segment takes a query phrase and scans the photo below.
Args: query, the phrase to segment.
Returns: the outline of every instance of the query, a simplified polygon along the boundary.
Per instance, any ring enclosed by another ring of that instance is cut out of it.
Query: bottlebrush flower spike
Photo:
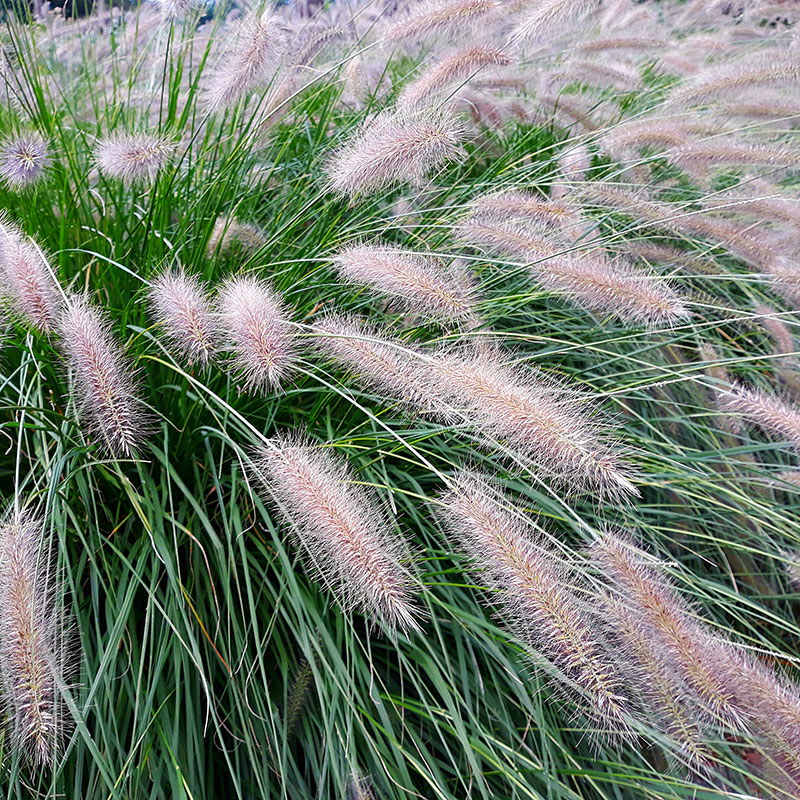
[[[99,140],[95,150],[95,159],[100,171],[112,178],[121,180],[124,184],[134,184],[155,181],[159,172],[169,161],[175,150],[175,143],[164,137],[146,134],[122,134],[112,134]]]
[[[250,11],[240,22],[232,45],[223,56],[220,62],[212,73],[205,97],[207,107],[213,111],[221,111],[233,105],[253,89],[267,85],[279,66],[286,44],[285,37],[273,12],[268,9]]]
[[[663,663],[670,665],[676,675],[690,688],[699,702],[698,707],[710,721],[732,723],[737,729],[742,730],[743,714],[736,701],[736,688],[731,683],[723,662],[731,647],[726,643],[715,639],[698,623],[693,620],[686,604],[668,580],[646,561],[644,554],[623,538],[607,533],[590,548],[593,558],[608,580],[612,591],[633,615],[639,630],[648,637]]]
[[[0,176],[11,189],[19,190],[35,183],[42,177],[51,160],[49,155],[47,141],[38,134],[28,134],[6,141],[0,149]]]
[[[246,391],[263,391],[280,388],[281,383],[292,373],[296,360],[297,348],[293,330],[284,303],[266,281],[250,276],[241,276],[229,279],[222,287],[219,294],[219,323],[227,337],[228,345],[234,353],[234,364],[241,374]]]
[[[504,506],[502,498],[482,480],[462,473],[457,477],[453,489],[444,496],[437,512],[455,543],[469,555],[478,571],[476,581],[495,591],[501,617],[535,655],[543,656],[557,668],[565,688],[575,690],[576,699],[584,701],[589,717],[618,732],[628,733],[629,727],[629,707],[615,663],[598,629],[567,582],[566,571],[542,544],[532,526]]]
[[[612,260],[599,253],[557,256],[537,262],[531,266],[531,271],[540,284],[546,289],[563,293],[580,306],[590,310],[614,315],[631,324],[652,327],[673,325],[689,317],[689,312],[679,295],[662,279],[653,275],[642,274],[620,259]]]
[[[674,742],[680,757],[696,768],[701,768],[708,763],[711,755],[705,741],[703,721],[694,714],[694,700],[668,662],[664,661],[660,648],[642,625],[639,617],[618,600],[607,595],[604,599],[604,609],[608,611],[607,621],[609,629],[615,634],[615,652],[622,656],[625,667],[625,685],[642,700],[646,713],[647,722],[667,736]]]
[[[463,412],[481,434],[506,443],[534,462],[539,469],[574,488],[582,488],[597,492],[601,496],[624,496],[637,493],[631,482],[618,445],[610,437],[609,426],[600,421],[580,396],[530,370],[513,369],[488,356],[462,356],[444,354],[434,362],[436,397],[441,406],[444,400]]]
[[[0,272],[4,279],[4,288],[0,289],[0,296],[5,296],[17,314],[42,331],[48,332],[52,329],[60,308],[61,298],[50,266],[39,248],[13,223],[4,215],[0,213]]]
[[[401,342],[377,335],[358,319],[332,315],[313,324],[315,346],[335,359],[338,363],[354,373],[367,385],[414,408],[427,405],[431,397],[430,389],[432,378],[420,353]]]
[[[87,298],[79,296],[69,298],[57,324],[62,350],[68,358],[71,375],[72,387],[80,412],[90,422],[90,431],[100,438],[109,452],[117,456],[131,456],[136,452],[147,431],[148,421],[143,404],[138,395],[138,390],[133,371],[127,363],[123,350],[115,340],[110,323],[100,309],[90,304]]]
[[[449,34],[469,33],[477,25],[495,20],[503,6],[496,0],[424,0],[413,6],[409,12],[391,21],[385,35],[386,40],[391,43],[420,40],[435,36],[440,37]]]
[[[527,219],[554,227],[567,227],[582,221],[579,212],[571,203],[561,200],[553,200],[524,191],[510,190],[481,196],[471,203],[471,215],[476,218],[483,218],[502,223],[514,218]]]
[[[341,147],[332,157],[327,166],[329,188],[336,193],[353,197],[360,194],[369,194],[399,182],[420,182],[430,171],[458,155],[463,132],[458,120],[453,114],[431,111],[421,111],[410,113],[383,112],[369,121],[354,141]]]
[[[428,99],[435,93],[455,83],[464,82],[481,69],[488,66],[495,67],[503,67],[511,65],[513,61],[503,50],[489,45],[474,45],[454,51],[423,72],[420,76],[405,87],[398,99],[398,108],[408,108]]]
[[[30,515],[17,512],[10,515],[0,526],[0,606],[3,612],[0,627],[0,672],[5,698],[5,708],[11,731],[11,741],[18,752],[39,767],[53,762],[63,733],[64,723],[60,691],[64,683],[65,656],[64,625],[54,603],[55,588],[49,578],[46,559],[40,552],[43,525]]]
[[[316,575],[335,595],[339,604],[345,611],[359,610],[374,622],[382,622],[391,630],[418,630],[418,610],[411,604],[416,583],[403,564],[407,557],[403,541],[391,531],[391,522],[368,491],[354,483],[355,477],[345,462],[328,450],[315,447],[306,438],[274,437],[260,452],[257,470],[274,496],[279,507],[293,527]]]
[[[724,409],[730,413],[740,414],[748,421],[770,434],[784,439],[795,448],[800,448],[800,410],[774,396],[758,390],[747,389],[737,385],[724,402]]]
[[[667,155],[670,161],[695,176],[704,177],[710,168],[735,165],[794,168],[800,165],[800,155],[783,146],[737,141],[712,140],[690,143],[670,151]]]
[[[758,316],[758,320],[773,341],[776,354],[787,355],[795,352],[794,338],[790,329],[780,317],[779,312],[768,306],[761,304],[755,307],[755,312]]]
[[[676,103],[695,103],[738,96],[742,90],[765,85],[772,89],[782,86],[795,86],[800,80],[800,62],[793,53],[783,54],[775,52],[766,53],[761,52],[724,64],[711,66],[676,88],[669,100]]]
[[[414,253],[383,246],[363,245],[354,245],[343,250],[334,258],[334,262],[343,278],[352,282],[373,287],[379,291],[401,300],[407,309],[444,321],[462,321],[474,316],[473,288],[466,272],[447,267],[436,259],[422,257]]]
[[[514,41],[527,40],[535,42],[540,40],[545,36],[553,35],[554,28],[563,24],[577,25],[579,20],[599,6],[599,0],[541,0],[528,13],[524,15],[514,30],[512,37]]]
[[[185,357],[190,365],[197,364],[203,367],[209,362],[215,349],[219,333],[206,286],[198,277],[184,272],[167,269],[152,284],[149,293],[149,299],[154,316],[168,338]]]
[[[238,246],[247,253],[253,253],[263,248],[267,243],[267,238],[263,231],[254,225],[247,223],[242,223],[225,215],[221,215],[217,219],[207,246],[207,254],[210,259],[218,254],[223,255],[230,253]]]

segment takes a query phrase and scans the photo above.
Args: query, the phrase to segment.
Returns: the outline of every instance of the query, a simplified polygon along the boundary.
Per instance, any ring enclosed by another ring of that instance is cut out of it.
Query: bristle
[[[378,335],[358,319],[331,315],[313,324],[315,346],[335,359],[338,363],[354,373],[367,385],[414,408],[426,404],[430,396],[430,376],[426,377],[423,360],[416,351],[400,342]]]
[[[406,86],[398,98],[398,107],[407,108],[428,99],[436,92],[452,84],[466,80],[486,66],[500,67],[509,66],[512,62],[512,58],[499,48],[488,46],[474,45],[469,47],[457,50],[430,67],[418,78]]]
[[[397,20],[391,20],[386,32],[386,41],[393,43],[406,42],[450,34],[469,33],[476,25],[494,20],[503,6],[496,0],[426,0],[413,6],[409,12],[398,16]]]
[[[785,441],[794,448],[800,448],[800,410],[775,396],[759,390],[749,389],[739,386],[734,388],[731,395],[726,398],[723,406],[729,413],[740,414],[749,422],[757,426],[766,432]]]
[[[474,315],[473,289],[466,273],[447,267],[436,259],[426,258],[414,253],[383,246],[365,245],[357,245],[346,248],[333,258],[343,279],[372,287],[402,301],[406,309],[444,321],[455,321],[464,320]]]
[[[755,309],[760,324],[766,331],[774,343],[775,353],[783,355],[791,354],[795,352],[794,338],[790,329],[780,317],[776,310],[765,305],[758,305]]]
[[[133,371],[127,363],[124,352],[114,338],[110,323],[100,309],[90,304],[85,297],[75,296],[69,298],[57,324],[61,347],[68,359],[71,375],[71,383],[81,415],[90,423],[87,432],[99,438],[110,453],[117,456],[131,456],[136,452],[147,430],[148,420],[138,393]]]
[[[693,620],[685,603],[669,582],[654,568],[648,564],[643,554],[623,538],[608,533],[592,547],[592,555],[608,580],[612,591],[638,619],[639,629],[646,632],[664,664],[669,664],[677,676],[691,688],[698,703],[698,713],[704,713],[711,722],[731,722],[741,729],[742,713],[736,702],[736,693],[718,659],[723,644],[715,642],[703,628]]]
[[[175,144],[163,136],[144,134],[127,134],[123,133],[110,135],[98,141],[95,151],[96,162],[101,172],[112,178],[118,179],[127,184],[152,183],[156,178],[159,172],[168,162],[175,150]]]
[[[155,318],[170,341],[186,359],[189,365],[197,364],[202,367],[208,363],[217,346],[218,331],[206,285],[196,276],[167,268],[150,286],[149,299]]]
[[[457,477],[454,488],[444,496],[437,510],[454,542],[468,554],[478,573],[477,582],[485,584],[496,593],[493,598],[506,622],[535,655],[543,656],[555,666],[566,686],[575,690],[588,716],[612,733],[627,732],[629,725],[629,701],[624,697],[620,676],[601,636],[567,582],[566,571],[537,537],[533,528],[512,511],[503,508],[502,499],[485,482],[470,475],[462,474]]]
[[[5,141],[0,149],[0,176],[12,190],[21,190],[39,181],[43,176],[51,161],[46,140],[38,134],[27,134]]]
[[[0,295],[9,301],[13,310],[18,316],[42,331],[48,332],[52,329],[60,308],[61,298],[51,268],[41,250],[13,223],[5,216],[0,213],[0,273],[4,278],[5,287],[0,290]]]
[[[610,437],[610,427],[598,418],[580,396],[533,372],[511,368],[488,356],[463,356],[446,354],[435,360],[434,369],[438,379],[435,385],[437,396],[464,413],[481,435],[503,442],[533,462],[538,469],[573,489],[588,489],[601,497],[623,497],[636,493],[619,445]]]
[[[391,630],[417,630],[419,613],[412,603],[414,581],[402,562],[407,558],[402,540],[391,531],[391,523],[368,491],[354,483],[354,476],[345,463],[329,450],[317,448],[304,438],[277,437],[261,448],[258,468],[282,511],[292,525],[318,578],[334,593],[340,606],[347,611],[357,610],[375,622],[381,622]]]
[[[64,725],[61,691],[64,684],[64,661],[65,655],[64,628],[55,604],[55,588],[49,576],[46,557],[41,554],[43,524],[30,515],[17,512],[10,515],[0,526],[0,671],[6,712],[11,734],[10,741],[22,757],[41,767],[53,763],[61,741]]]
[[[372,193],[400,182],[420,182],[430,171],[459,154],[462,129],[455,115],[437,112],[419,112],[404,114],[384,112],[368,122],[353,142],[345,145],[332,156],[327,166],[330,190],[343,195],[353,196]]]
[[[251,254],[257,252],[267,244],[267,238],[263,231],[253,224],[240,222],[225,215],[221,215],[216,220],[206,250],[208,257],[212,258],[217,255],[226,255],[232,252],[238,247],[246,253]]]
[[[293,371],[297,355],[296,339],[283,302],[266,281],[250,276],[233,277],[224,283],[219,293],[219,323],[230,348],[234,354],[233,364],[238,371],[247,391],[263,391],[279,389]]]
[[[217,113],[233,105],[255,88],[266,86],[278,67],[285,47],[285,37],[273,12],[269,9],[265,10],[253,9],[247,13],[239,23],[233,38],[233,42],[212,72],[206,91],[205,100],[207,108]]]
[[[653,327],[674,325],[690,316],[687,308],[680,296],[662,279],[652,275],[641,274],[621,260],[612,261],[600,254],[588,253],[545,259],[533,265],[531,271],[542,286],[548,289],[564,293],[580,306],[590,310],[614,315],[631,324]]]
[[[513,33],[514,39],[519,40],[538,41],[546,36],[558,35],[557,27],[565,24],[574,25],[583,17],[599,6],[599,0],[542,0],[533,6],[531,10],[521,18]]]
[[[556,227],[564,227],[576,224],[581,218],[577,209],[570,202],[553,200],[524,191],[508,190],[481,196],[471,203],[472,215],[477,218],[484,217],[501,223],[513,218],[528,219]]]

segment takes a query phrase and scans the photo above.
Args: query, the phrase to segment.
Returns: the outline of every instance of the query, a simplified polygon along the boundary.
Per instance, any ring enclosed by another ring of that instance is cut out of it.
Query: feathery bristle
[[[414,253],[382,246],[356,245],[344,249],[333,260],[345,280],[369,286],[400,300],[409,309],[442,321],[463,320],[474,316],[473,290],[467,274],[452,267],[448,268],[438,260],[422,257]]]
[[[422,40],[430,36],[443,36],[447,34],[469,33],[476,25],[494,20],[502,7],[498,0],[425,0],[412,6],[409,12],[391,21],[386,33],[386,40],[394,43],[406,41]]]
[[[258,467],[281,510],[293,526],[317,577],[333,592],[344,611],[358,610],[375,622],[382,622],[391,630],[398,628],[405,631],[418,629],[418,610],[411,604],[415,583],[402,562],[407,558],[402,539],[391,531],[391,523],[369,492],[355,484],[355,477],[345,462],[328,450],[315,447],[308,440],[277,436],[261,449]]]
[[[327,166],[329,189],[343,195],[353,196],[371,193],[400,182],[419,182],[432,170],[460,153],[461,125],[454,115],[441,112],[421,111],[407,114],[383,112],[368,122],[356,139],[333,154]]]
[[[580,19],[599,6],[599,0],[541,0],[526,14],[521,19],[514,30],[513,35],[514,40],[529,40],[536,42],[546,35],[553,35],[553,29],[565,23],[576,25]]]
[[[27,134],[5,142],[0,149],[0,176],[11,189],[19,190],[37,182],[43,175],[51,160],[49,155],[47,141],[38,134]]]
[[[297,345],[286,307],[267,281],[251,276],[238,276],[230,279],[224,283],[219,292],[219,323],[229,347],[234,353],[234,366],[238,369],[247,391],[265,391],[280,388],[281,384],[293,371],[297,356]]]
[[[535,654],[541,654],[557,668],[569,688],[577,688],[578,697],[586,702],[588,715],[617,732],[628,730],[628,702],[624,696],[618,672],[601,636],[566,580],[565,570],[538,539],[532,526],[503,506],[502,498],[485,481],[462,473],[457,477],[454,488],[444,496],[437,511],[454,540],[470,557],[479,573],[476,579],[498,593],[496,602],[505,621]]]
[[[471,207],[472,216],[477,218],[486,217],[501,223],[513,218],[528,219],[557,227],[561,227],[576,224],[581,218],[577,209],[567,201],[553,200],[524,191],[510,190],[481,196],[472,202]]]
[[[274,14],[270,9],[264,10],[255,9],[247,13],[239,23],[233,43],[212,73],[205,97],[207,107],[213,111],[222,111],[234,104],[255,88],[266,86],[278,67],[285,47],[285,37]]]
[[[149,298],[155,318],[168,338],[182,354],[190,365],[197,364],[203,367],[208,363],[215,349],[218,331],[206,285],[198,277],[184,272],[167,269],[150,285]]]
[[[398,98],[398,107],[406,108],[430,98],[432,94],[452,84],[466,80],[482,68],[489,66],[504,67],[514,62],[502,49],[484,45],[474,45],[457,50],[430,67],[417,78],[406,86]]]
[[[688,607],[669,581],[646,562],[644,554],[623,538],[607,533],[591,547],[592,557],[608,579],[610,587],[634,616],[638,629],[648,636],[664,664],[669,664],[674,671],[692,690],[699,703],[699,709],[715,722],[727,721],[735,723],[740,728],[742,714],[735,702],[735,693],[717,657],[722,644],[714,641],[707,631],[691,618]]]
[[[597,419],[580,396],[533,372],[509,367],[490,357],[442,355],[434,363],[436,396],[464,412],[480,433],[505,442],[533,461],[537,468],[576,489],[585,488],[610,497],[636,494],[620,454],[620,449],[609,437],[609,427]]]
[[[68,358],[71,373],[72,387],[81,414],[85,415],[90,424],[90,432],[96,435],[113,455],[131,456],[135,453],[146,432],[147,420],[143,404],[139,397],[133,371],[127,363],[124,352],[114,338],[110,324],[102,311],[90,304],[87,298],[73,295],[68,301],[58,321],[58,332],[62,349]]]
[[[240,222],[225,215],[221,215],[216,220],[207,245],[206,251],[209,258],[219,255],[225,255],[235,250],[237,246],[249,254],[257,252],[267,244],[267,238],[263,231],[254,225]]]
[[[795,85],[800,79],[800,61],[793,54],[789,55],[776,53],[758,53],[726,64],[712,66],[677,88],[670,98],[672,102],[681,103],[708,101],[728,95],[733,96],[745,88],[768,85],[772,88]]]
[[[420,355],[406,345],[378,335],[365,326],[361,320],[331,315],[313,324],[313,329],[316,336],[313,344],[360,378],[367,385],[414,408],[425,405],[430,399],[430,377],[426,378],[424,364]]]
[[[61,297],[50,266],[39,248],[13,223],[5,216],[0,213],[0,273],[4,278],[5,287],[0,290],[0,297],[6,297],[15,313],[42,331],[50,332],[60,309]]]
[[[534,264],[531,271],[544,288],[564,293],[579,305],[590,310],[614,315],[631,324],[654,327],[674,324],[689,317],[689,312],[679,295],[660,277],[641,274],[619,259],[613,261],[598,253],[589,253],[547,258]]]
[[[127,184],[146,182],[153,183],[159,172],[168,162],[175,150],[175,144],[165,137],[146,134],[130,134],[122,133],[110,135],[98,141],[95,151],[95,159],[100,171],[112,178],[118,179]]]
[[[724,407],[727,412],[741,414],[746,420],[772,435],[783,439],[795,448],[800,448],[800,410],[776,397],[759,390],[748,389],[739,386],[733,388],[733,394],[724,400]]]
[[[790,329],[779,316],[779,312],[768,306],[759,304],[755,309],[755,312],[758,316],[758,320],[762,327],[767,331],[775,346],[775,352],[782,355],[791,354],[795,352],[794,338]]]
[[[64,678],[64,628],[54,603],[54,587],[48,576],[47,560],[41,553],[43,523],[29,515],[17,512],[11,515],[0,526],[0,607],[3,613],[0,628],[0,670],[5,698],[4,702],[11,729],[11,741],[20,754],[41,767],[53,761],[60,743],[64,725],[60,692]]]
[[[625,685],[640,698],[647,712],[647,722],[669,737],[675,744],[677,752],[692,766],[700,767],[709,761],[710,751],[705,741],[702,721],[694,713],[693,698],[669,664],[663,658],[659,647],[638,615],[619,600],[607,595],[604,599],[604,608],[608,613],[608,623],[620,647],[625,673]]]
[[[790,168],[800,166],[800,158],[797,153],[783,146],[738,141],[712,140],[687,144],[671,151],[667,155],[672,162],[695,175],[704,175],[710,167],[737,165],[775,167],[781,166]]]

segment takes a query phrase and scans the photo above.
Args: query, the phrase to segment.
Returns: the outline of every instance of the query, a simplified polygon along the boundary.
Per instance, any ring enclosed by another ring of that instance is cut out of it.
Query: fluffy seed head
[[[456,117],[447,113],[427,111],[404,114],[384,112],[371,119],[352,143],[345,145],[334,154],[327,165],[327,171],[330,189],[341,195],[353,196],[375,192],[399,182],[419,182],[432,170],[461,152],[459,144],[463,135],[461,126]]]
[[[58,322],[58,331],[62,349],[68,359],[72,381],[72,388],[81,413],[90,425],[89,431],[101,440],[110,453],[117,456],[130,456],[134,454],[146,433],[148,422],[143,404],[139,398],[133,371],[127,362],[123,349],[115,340],[110,323],[100,309],[90,304],[86,297],[74,296],[69,298]]]
[[[429,402],[431,378],[419,353],[400,342],[378,335],[369,329],[361,320],[332,315],[317,322],[312,326],[316,335],[314,342],[315,346],[346,368],[356,374],[366,385],[414,408],[424,406]]]
[[[621,260],[613,261],[598,253],[555,256],[536,263],[531,267],[531,272],[544,288],[564,293],[579,305],[590,310],[614,315],[631,324],[655,327],[674,324],[689,317],[689,313],[678,294],[662,279],[640,273]]]
[[[800,62],[794,53],[790,54],[768,53],[759,52],[754,55],[736,60],[726,64],[712,66],[704,70],[675,90],[671,98],[674,103],[694,103],[737,96],[743,89],[767,85],[771,88],[782,86],[796,86],[800,78]]]
[[[599,5],[598,0],[542,0],[533,6],[531,10],[523,16],[513,32],[513,39],[519,41],[524,40],[536,42],[552,32],[555,27],[567,22],[573,26],[584,16],[593,10]]]
[[[795,449],[800,448],[800,410],[775,396],[761,391],[737,386],[724,402],[724,408],[727,412],[740,414],[748,421],[772,435],[783,439]]]
[[[567,576],[555,556],[542,545],[531,526],[511,510],[504,507],[503,499],[483,481],[469,475],[461,474],[437,511],[457,545],[469,555],[479,572],[477,580],[498,592],[496,602],[504,619],[515,632],[535,653],[545,657],[557,668],[560,678],[588,704],[589,717],[602,721],[614,730],[625,731],[628,727],[628,703],[623,694],[619,676],[601,635],[566,580]]]
[[[22,189],[38,181],[43,175],[50,162],[50,158],[46,140],[37,134],[28,134],[6,141],[0,149],[0,175],[11,188],[17,190]]]
[[[227,339],[228,346],[234,353],[234,365],[240,373],[247,391],[265,391],[279,388],[281,384],[291,373],[295,365],[297,349],[294,333],[282,300],[266,281],[250,276],[240,276],[229,279],[221,288],[218,301],[219,323]]]
[[[43,331],[48,332],[52,329],[60,308],[61,298],[50,267],[46,259],[40,250],[16,225],[0,214],[0,274],[3,278],[4,287],[0,291],[0,295],[9,301],[14,312],[31,324]]]
[[[670,738],[683,758],[696,768],[708,763],[710,752],[704,739],[704,724],[694,711],[694,700],[669,663],[665,663],[660,649],[639,616],[618,599],[606,594],[603,607],[608,627],[613,635],[617,656],[624,665],[625,683],[641,700],[646,712],[647,722]]]
[[[155,318],[170,341],[183,354],[190,365],[197,364],[203,367],[208,363],[215,349],[218,331],[206,285],[196,276],[167,269],[152,283],[149,293],[149,299]]]
[[[281,509],[293,527],[316,575],[334,594],[342,609],[362,612],[375,622],[381,621],[390,629],[418,629],[418,612],[412,604],[414,581],[403,564],[406,557],[403,541],[391,531],[391,524],[369,491],[354,484],[355,477],[345,463],[329,450],[314,447],[308,440],[277,437],[261,449],[258,469]]]
[[[790,354],[795,352],[794,338],[790,329],[779,316],[779,312],[765,305],[760,304],[755,308],[755,312],[758,316],[758,321],[767,332],[773,341],[775,348],[775,352],[779,354]]]
[[[247,253],[255,253],[267,244],[267,239],[263,231],[254,225],[247,223],[242,223],[221,214],[217,219],[207,245],[207,254],[210,259],[217,254],[224,255],[234,250],[237,246]]]
[[[386,32],[386,40],[391,43],[406,42],[425,39],[429,37],[470,32],[477,25],[494,19],[502,6],[497,0],[424,0],[413,5],[408,13],[398,16],[398,20],[392,20]]]
[[[6,712],[11,730],[11,740],[18,751],[39,767],[52,762],[60,742],[64,724],[60,689],[63,683],[65,649],[63,624],[54,604],[54,587],[49,579],[46,559],[41,552],[42,523],[29,515],[15,512],[0,525],[0,605],[4,611],[0,629],[0,675],[4,689]]]
[[[462,356],[444,354],[434,362],[435,390],[437,397],[463,412],[482,434],[503,441],[534,462],[539,469],[572,487],[592,490],[603,496],[623,496],[637,493],[630,480],[618,446],[609,436],[609,427],[597,419],[578,395],[535,373],[507,367],[495,358],[484,356]]]
[[[472,216],[480,218],[484,217],[501,223],[510,219],[527,219],[555,227],[561,227],[575,224],[581,219],[577,209],[567,201],[553,200],[524,191],[511,190],[480,196],[471,205]]]
[[[438,260],[422,257],[414,253],[381,246],[357,245],[346,248],[333,259],[343,278],[349,281],[370,286],[402,301],[407,308],[443,321],[468,319],[474,315],[472,294],[473,290],[467,274],[452,267],[448,268]]]
[[[251,11],[240,22],[234,41],[212,73],[210,82],[206,89],[206,106],[213,111],[221,111],[230,107],[255,88],[266,85],[278,66],[285,46],[285,38],[272,11],[268,9]]]
[[[98,141],[95,151],[95,158],[98,168],[109,177],[118,179],[127,184],[134,184],[142,182],[153,183],[159,172],[168,162],[175,150],[175,144],[165,137],[146,134],[128,134],[122,133],[110,135]]]
[[[435,93],[455,83],[461,82],[469,78],[480,69],[487,66],[500,67],[509,66],[513,61],[504,51],[492,46],[476,45],[460,49],[442,59],[422,73],[418,78],[406,86],[398,98],[398,107],[407,108],[428,99]]]
[[[725,721],[741,726],[742,714],[736,703],[736,693],[722,664],[721,657],[729,651],[725,644],[716,640],[698,623],[693,620],[686,604],[668,580],[655,568],[648,564],[645,555],[623,538],[607,533],[591,547],[592,556],[608,580],[612,592],[634,616],[632,621],[656,650],[662,663],[666,665],[691,689],[698,703],[698,712],[702,711],[710,721],[718,722]]]

